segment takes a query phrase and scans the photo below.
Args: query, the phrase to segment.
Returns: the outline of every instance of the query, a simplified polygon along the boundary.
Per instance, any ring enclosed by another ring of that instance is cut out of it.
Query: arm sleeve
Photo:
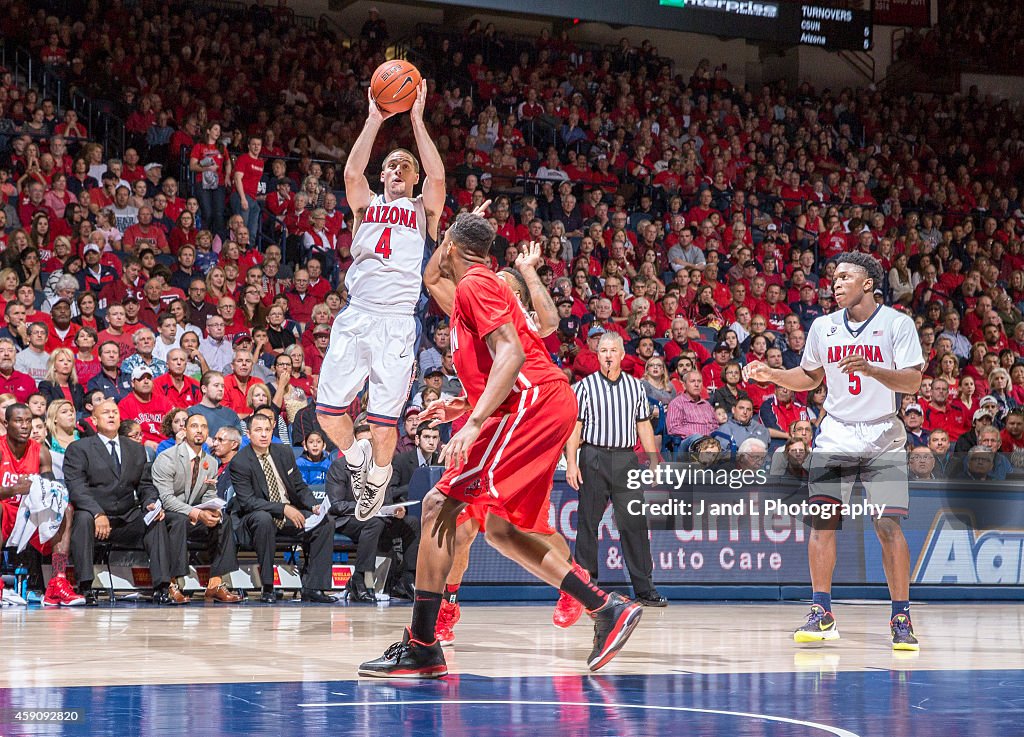
[[[921,368],[925,364],[921,345],[913,321],[905,315],[901,315],[894,321],[893,330],[893,351],[895,367],[898,370],[909,368]]]
[[[512,321],[513,297],[509,288],[495,279],[475,276],[463,282],[463,288],[456,290],[456,298],[462,318],[470,329],[482,338],[501,326]]]
[[[822,319],[818,318],[813,322],[807,336],[803,353],[801,358],[800,367],[806,370],[813,370],[821,368],[823,366],[820,355],[820,346]]]

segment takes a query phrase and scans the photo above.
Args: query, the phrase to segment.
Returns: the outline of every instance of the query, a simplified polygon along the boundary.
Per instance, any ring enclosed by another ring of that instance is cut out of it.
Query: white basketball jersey
[[[353,237],[351,252],[353,263],[347,273],[345,284],[353,307],[364,306],[373,310],[399,314],[413,314],[421,294],[424,259],[427,236],[427,218],[421,198],[399,198],[388,203],[383,195],[376,195],[370,202]]]
[[[811,325],[800,366],[809,370],[823,367],[828,391],[824,406],[826,413],[847,424],[873,422],[896,414],[896,393],[875,379],[857,373],[845,374],[839,369],[839,362],[848,355],[859,354],[869,362],[890,370],[921,367],[925,364],[914,321],[905,314],[883,305],[864,323],[848,323],[846,309],[816,318]]]

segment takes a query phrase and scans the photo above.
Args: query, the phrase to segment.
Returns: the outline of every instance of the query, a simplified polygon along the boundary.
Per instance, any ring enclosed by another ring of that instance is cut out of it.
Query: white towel
[[[57,534],[63,521],[69,502],[69,496],[66,487],[61,482],[48,480],[38,476],[33,476],[31,487],[28,494],[22,496],[15,525],[7,543],[7,547],[16,547],[19,553],[26,547],[34,534],[38,531],[40,542],[44,544]]]

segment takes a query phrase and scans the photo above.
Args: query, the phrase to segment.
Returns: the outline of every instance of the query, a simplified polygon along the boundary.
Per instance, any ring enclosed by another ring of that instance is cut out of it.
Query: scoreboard
[[[869,50],[872,46],[873,15],[870,10],[834,7],[825,2],[803,3],[787,0],[631,0],[627,3],[620,0],[515,0],[514,9],[521,13],[654,28],[791,45],[810,45],[830,50]],[[441,3],[509,12],[511,6],[508,0],[435,0]]]
[[[755,2],[748,0],[659,0],[659,5],[692,13],[717,13],[727,15],[742,23],[745,30],[742,36],[750,39],[775,41],[789,45],[801,44],[818,46],[830,50],[869,50],[872,44],[872,17],[870,11],[833,7],[819,4],[788,2]]]

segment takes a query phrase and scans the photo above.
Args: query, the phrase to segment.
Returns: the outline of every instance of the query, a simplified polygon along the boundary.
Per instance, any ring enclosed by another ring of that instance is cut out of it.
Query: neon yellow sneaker
[[[835,618],[831,612],[826,612],[820,605],[812,604],[806,623],[795,631],[793,637],[794,641],[798,643],[807,643],[836,640],[840,638]]]
[[[892,637],[893,649],[899,651],[919,651],[920,648],[918,640],[914,634],[912,624],[910,618],[904,614],[898,614],[890,622]]]

